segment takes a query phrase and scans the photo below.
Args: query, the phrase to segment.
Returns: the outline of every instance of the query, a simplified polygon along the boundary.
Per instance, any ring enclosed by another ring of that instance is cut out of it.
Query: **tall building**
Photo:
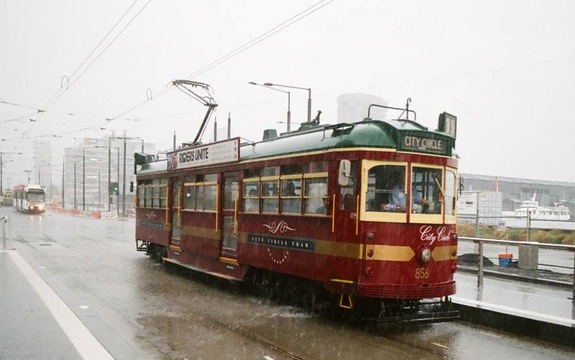
[[[155,144],[145,144],[143,140],[124,136],[113,136],[101,138],[86,138],[74,147],[66,148],[63,161],[63,175],[62,179],[63,195],[63,207],[68,210],[91,211],[109,211],[124,215],[133,210],[134,194],[130,192],[130,183],[135,181],[134,168],[134,152],[155,152]]]

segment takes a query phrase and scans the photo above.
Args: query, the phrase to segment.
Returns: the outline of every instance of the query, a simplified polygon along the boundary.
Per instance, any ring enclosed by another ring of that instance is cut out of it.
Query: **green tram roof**
[[[452,156],[455,139],[443,132],[429,130],[420,124],[410,120],[388,120],[384,121],[367,118],[362,121],[354,123],[342,123],[327,125],[315,125],[304,124],[298,130],[282,134],[278,136],[257,142],[242,142],[240,146],[240,161],[251,160],[276,156],[335,149],[365,147],[372,148],[392,149],[446,156]],[[421,147],[415,148],[409,148],[403,145],[405,137],[420,139],[429,139],[443,142],[441,151]],[[146,164],[138,173],[142,174],[167,170],[166,160]]]
[[[304,123],[304,129],[282,134],[281,136],[255,143],[243,143],[240,152],[240,160],[248,160],[286,154],[294,154],[304,152],[322,151],[333,149],[362,147],[385,148],[410,151],[402,148],[402,140],[406,136],[416,136],[420,138],[439,139],[445,142],[445,151],[439,155],[451,156],[455,141],[456,140],[444,133],[431,131],[416,122],[408,120],[396,120],[380,121],[367,118],[365,120],[355,123],[341,123],[330,125],[310,126],[306,129]],[[437,154],[436,152],[418,148],[418,152]]]

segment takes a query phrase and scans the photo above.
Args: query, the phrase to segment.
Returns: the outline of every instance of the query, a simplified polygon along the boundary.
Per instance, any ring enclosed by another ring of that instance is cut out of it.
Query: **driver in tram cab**
[[[406,212],[407,200],[402,173],[398,171],[393,171],[390,175],[390,185],[389,190],[390,194],[388,203],[381,204],[381,208],[383,211],[402,212]],[[414,187],[411,192],[412,196],[412,213],[421,213],[424,204],[424,200],[419,192],[418,193]]]
[[[388,202],[380,204],[382,211],[401,212],[405,212],[406,206],[406,200],[403,177],[400,171],[394,170],[389,174],[387,192],[389,193]]]

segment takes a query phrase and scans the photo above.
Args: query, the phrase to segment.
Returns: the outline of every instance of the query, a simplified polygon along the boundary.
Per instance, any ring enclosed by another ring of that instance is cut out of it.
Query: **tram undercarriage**
[[[244,280],[244,284],[248,286],[252,292],[267,299],[288,305],[296,306],[315,314],[323,314],[356,322],[367,322],[372,323],[381,328],[385,327],[410,326],[457,320],[460,316],[449,298],[418,300],[404,300],[358,297],[330,292],[324,288],[322,283],[303,278],[274,272],[258,268],[250,268]],[[165,246],[138,240],[137,245],[137,251],[145,251],[150,258],[158,262],[172,261],[167,259],[167,250]]]

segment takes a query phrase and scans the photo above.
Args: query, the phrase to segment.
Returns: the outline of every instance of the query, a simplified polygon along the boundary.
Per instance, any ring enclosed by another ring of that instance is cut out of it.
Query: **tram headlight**
[[[420,259],[423,264],[425,264],[429,262],[432,254],[430,249],[427,247],[423,247],[421,250],[420,255]]]

